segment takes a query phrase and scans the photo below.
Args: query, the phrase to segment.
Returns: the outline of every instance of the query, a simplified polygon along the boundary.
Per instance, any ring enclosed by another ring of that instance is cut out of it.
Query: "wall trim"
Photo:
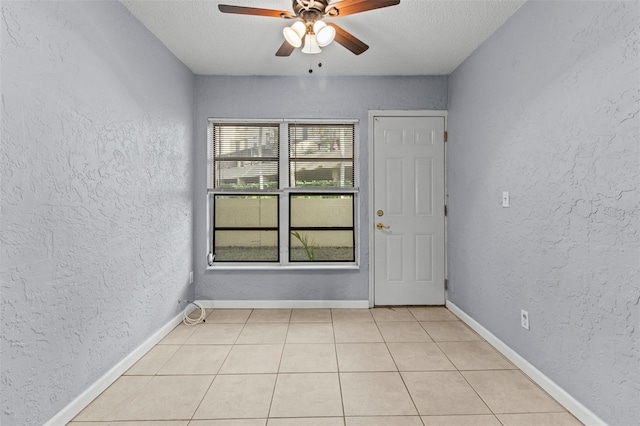
[[[184,316],[184,310],[168,321],[162,328],[161,328],[119,362],[65,407],[44,424],[44,426],[64,426],[76,416],[96,398],[130,368],[181,322]],[[195,308],[192,304],[186,308],[188,313],[192,312]]]
[[[607,426],[607,423],[600,418],[563,389],[519,354],[453,303],[447,300],[446,307],[506,357],[530,378],[554,398],[581,422],[588,426]]]
[[[200,304],[203,308],[210,309],[218,308],[225,309],[254,309],[252,308],[261,309],[295,308],[300,309],[325,308],[342,308],[369,309],[369,300],[197,300],[196,303]]]

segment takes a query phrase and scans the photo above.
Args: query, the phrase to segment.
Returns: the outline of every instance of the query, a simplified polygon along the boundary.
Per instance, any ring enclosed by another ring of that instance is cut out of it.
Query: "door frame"
[[[369,267],[369,308],[375,307],[375,271],[374,267],[375,253],[375,233],[372,229],[372,224],[374,221],[371,216],[374,211],[374,150],[374,123],[376,117],[444,117],[444,128],[446,133],[448,126],[448,110],[369,110],[368,117],[369,122],[368,131],[368,219],[368,231],[369,253],[368,259]],[[444,275],[446,280],[448,276],[447,265],[447,217],[445,214],[444,221]],[[444,150],[444,192],[445,206],[448,199],[447,174],[447,143],[445,143]],[[447,299],[447,290],[445,286],[445,303]]]

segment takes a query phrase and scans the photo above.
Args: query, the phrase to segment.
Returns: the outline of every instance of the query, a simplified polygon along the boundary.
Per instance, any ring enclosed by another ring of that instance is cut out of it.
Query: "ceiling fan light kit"
[[[289,56],[297,48],[303,45],[302,52],[308,54],[316,54],[321,52],[321,48],[330,45],[334,40],[358,56],[370,47],[345,30],[332,23],[328,24],[321,20],[327,18],[336,18],[367,11],[392,6],[400,4],[400,0],[340,0],[329,4],[329,0],[293,0],[292,5],[293,12],[229,5],[219,5],[219,10],[224,13],[271,17],[287,19],[300,19],[291,26],[283,29],[284,42],[277,52],[275,56]]]

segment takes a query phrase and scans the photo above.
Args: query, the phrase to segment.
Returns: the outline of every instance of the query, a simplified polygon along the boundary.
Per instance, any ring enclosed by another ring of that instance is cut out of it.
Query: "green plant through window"
[[[297,231],[292,231],[291,233],[295,238],[299,240],[303,247],[307,256],[308,260],[312,261],[315,260],[315,250],[313,246],[313,240],[309,240],[308,236]]]

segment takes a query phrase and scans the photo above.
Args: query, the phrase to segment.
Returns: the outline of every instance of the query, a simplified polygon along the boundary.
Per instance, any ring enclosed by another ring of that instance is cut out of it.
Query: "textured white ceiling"
[[[369,45],[370,49],[358,57],[335,42],[328,46],[319,55],[305,55],[298,49],[289,57],[276,57],[275,53],[283,42],[282,29],[294,21],[277,18],[224,14],[217,9],[219,3],[291,11],[292,0],[122,0],[123,4],[184,63],[197,75],[306,75],[311,66],[317,74],[330,75],[448,75],[461,63],[523,4],[525,0],[480,0],[470,1],[448,0],[402,0],[399,5],[331,20]]]

